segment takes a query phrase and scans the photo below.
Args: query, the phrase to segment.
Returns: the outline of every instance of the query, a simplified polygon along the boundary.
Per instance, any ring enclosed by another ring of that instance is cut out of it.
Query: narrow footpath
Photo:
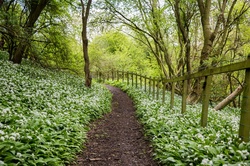
[[[145,138],[143,134],[142,126],[138,122],[135,115],[135,109],[133,105],[132,101],[127,95],[118,88],[106,85],[113,95],[112,106],[112,112],[106,115],[102,118],[93,123],[91,129],[88,133],[88,138],[85,149],[78,157],[75,164],[71,166],[157,166],[157,164],[152,158],[152,148],[150,148],[149,143]]]

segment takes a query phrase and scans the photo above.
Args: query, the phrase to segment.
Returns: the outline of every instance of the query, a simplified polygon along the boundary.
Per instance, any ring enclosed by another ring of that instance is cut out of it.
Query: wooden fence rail
[[[112,79],[113,81],[115,78],[118,80],[126,81],[128,85],[131,85],[136,87],[140,86],[140,88],[152,95],[153,99],[159,99],[160,93],[160,87],[162,90],[162,102],[165,102],[165,98],[166,84],[171,84],[171,90],[170,107],[173,108],[174,102],[175,86],[176,82],[183,81],[182,104],[182,113],[186,112],[186,108],[187,88],[188,80],[203,77],[205,77],[204,87],[202,95],[202,102],[201,125],[203,127],[207,126],[208,112],[209,101],[211,88],[212,80],[213,75],[225,73],[242,70],[245,70],[245,84],[241,108],[241,112],[239,132],[239,138],[247,143],[250,139],[250,79],[250,54],[247,60],[240,62],[220,67],[206,68],[208,69],[198,72],[184,75],[179,77],[175,77],[170,79],[161,79],[153,78],[141,75],[136,73],[120,71],[111,71],[103,73],[98,71],[96,75],[97,79],[103,81]],[[111,78],[109,77],[111,74]]]

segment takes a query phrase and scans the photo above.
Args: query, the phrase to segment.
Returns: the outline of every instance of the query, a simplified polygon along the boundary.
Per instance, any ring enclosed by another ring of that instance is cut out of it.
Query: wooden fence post
[[[155,78],[153,78],[153,99],[155,99]]]
[[[111,73],[112,81],[114,81],[114,71],[112,69]]]
[[[163,81],[163,85],[162,96],[162,103],[165,103],[165,97],[166,89],[166,85],[165,81]]]
[[[132,82],[132,86],[134,86],[134,78],[133,80],[134,76],[134,73],[132,71],[131,76]]]
[[[187,91],[187,80],[184,80],[183,83],[184,84],[183,87],[182,104],[182,114],[186,112],[186,105]]]
[[[98,75],[97,78],[98,76],[98,81],[101,82],[101,73],[102,72],[98,71]]]
[[[160,81],[161,80],[157,79],[157,86],[156,99],[159,100],[159,90],[160,86],[159,88]]]
[[[97,81],[99,80],[98,75],[99,74],[97,70],[95,73],[95,77]]]
[[[100,72],[98,70],[97,72],[97,79],[99,83],[100,81],[100,74],[99,76]]]
[[[102,82],[102,76],[100,70],[98,73],[99,81]]]
[[[138,74],[136,72],[135,77],[136,75],[136,82],[135,80],[136,84],[136,89],[138,86]]]
[[[149,79],[149,96],[151,92],[151,76]]]
[[[125,74],[123,69],[122,74],[122,82],[126,81],[125,80]]]
[[[244,89],[242,102],[241,107],[241,114],[240,123],[239,134],[239,138],[241,138],[241,140],[245,142],[249,142],[250,126],[250,68],[247,68],[245,74],[245,87]],[[248,56],[248,59],[250,59],[250,56]]]
[[[100,71],[100,76],[101,82],[105,82],[105,75],[101,72]]]
[[[206,76],[205,79],[204,86],[203,90],[204,89],[202,93],[202,109],[201,124],[202,127],[206,127],[207,125],[208,112],[209,102],[210,96],[211,86],[212,80],[212,76]]]
[[[101,72],[99,71],[98,70],[97,77],[99,82],[101,82],[101,74],[100,76]]]
[[[129,72],[127,72],[127,85],[129,85]]]
[[[119,81],[119,71],[117,69],[117,81]]]
[[[145,77],[144,84],[145,92],[147,92],[147,78],[145,74]]]
[[[171,85],[171,94],[170,107],[172,109],[174,105],[174,101],[175,89],[175,82],[172,82]]]
[[[142,75],[138,75],[140,76],[140,87],[142,90]]]

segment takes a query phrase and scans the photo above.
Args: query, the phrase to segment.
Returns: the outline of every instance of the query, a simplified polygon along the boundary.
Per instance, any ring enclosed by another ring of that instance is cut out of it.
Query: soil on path
[[[135,115],[135,109],[133,105],[132,100],[128,97],[126,93],[122,92],[120,89],[107,85],[107,88],[113,93],[112,108],[112,112],[104,116],[104,118],[100,119],[93,123],[91,129],[88,133],[88,140],[85,146],[87,146],[82,153],[78,157],[74,164],[71,166],[157,166],[157,164],[152,158],[152,148],[150,148],[149,143],[145,138],[143,134],[142,126],[137,122]]]

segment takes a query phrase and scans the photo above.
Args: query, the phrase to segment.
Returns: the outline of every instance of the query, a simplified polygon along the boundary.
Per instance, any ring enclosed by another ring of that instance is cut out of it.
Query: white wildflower
[[[20,138],[20,134],[18,133],[11,133],[11,137],[12,136],[19,139]]]
[[[6,108],[2,110],[2,113],[3,115],[8,113],[9,111],[10,113],[10,108]]]
[[[49,119],[46,119],[46,123],[49,125],[51,125],[51,123]]]
[[[9,139],[15,141],[17,139],[13,136],[10,136]]]
[[[204,141],[204,137],[200,132],[199,134],[198,132],[197,137],[203,141]]]
[[[4,131],[0,130],[0,134],[3,135],[5,134]]]
[[[218,157],[216,158],[223,159],[224,155],[225,154],[220,154],[216,156]]]
[[[206,158],[202,160],[201,165],[212,166],[213,164],[213,162]]]
[[[246,155],[250,155],[249,154],[248,150],[242,150],[242,153]]]
[[[5,129],[10,129],[12,127],[8,126],[5,126]]]
[[[5,164],[4,161],[0,160],[0,166]]]
[[[220,138],[221,134],[218,132],[217,134],[216,132],[216,137],[219,138]]]
[[[19,159],[20,158],[22,157],[22,154],[18,152],[16,155]]]
[[[241,150],[243,151],[238,150],[237,151],[241,156],[244,160],[245,159],[248,157],[249,153],[247,150]]]

